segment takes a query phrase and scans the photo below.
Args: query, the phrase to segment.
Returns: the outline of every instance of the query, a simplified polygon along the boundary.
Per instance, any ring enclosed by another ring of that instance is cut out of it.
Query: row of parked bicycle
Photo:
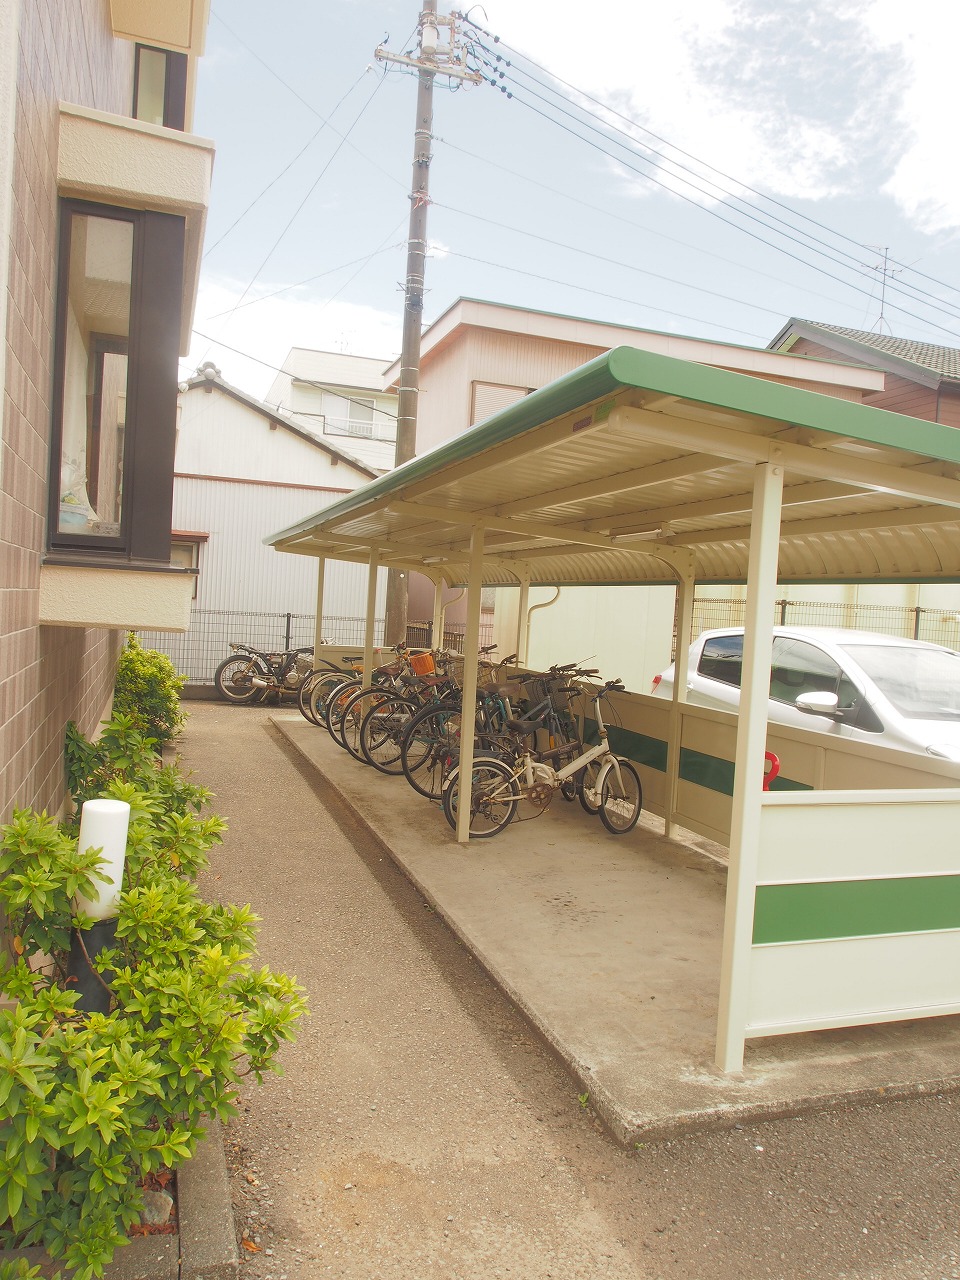
[[[481,653],[481,677],[477,692],[474,759],[470,774],[469,829],[471,836],[493,836],[516,818],[522,800],[536,817],[558,792],[569,801],[578,799],[586,811],[599,814],[607,829],[619,835],[634,828],[642,807],[641,783],[632,763],[610,751],[600,703],[610,692],[624,688],[620,681],[590,684],[597,671],[570,664],[544,672],[514,671],[515,655],[494,664],[488,657],[495,645]],[[397,645],[394,661],[377,668],[370,686],[362,684],[360,656],[345,658],[340,665],[315,656],[311,646],[270,654],[243,644],[231,644],[232,654],[216,669],[215,684],[222,697],[237,703],[257,702],[269,694],[296,694],[301,713],[312,723],[326,728],[335,742],[355,758],[387,774],[403,774],[418,792],[439,802],[455,830],[461,801],[460,745],[462,656],[441,651],[414,652]],[[571,711],[571,700],[582,696],[590,701],[597,730],[597,743],[585,745]]]
[[[472,769],[463,771],[460,760],[463,657],[441,651],[412,652],[402,645],[395,647],[393,660],[375,669],[370,685],[362,682],[360,657],[344,658],[342,667],[322,666],[310,673],[298,689],[298,706],[307,720],[326,729],[335,743],[358,761],[387,774],[402,775],[417,792],[440,803],[447,820],[456,831],[463,794],[469,782],[469,834],[475,837],[494,836],[516,818],[523,800],[531,817],[543,812],[558,790],[567,801],[577,800],[612,832],[620,835],[634,828],[642,807],[641,783],[634,764],[610,751],[600,703],[612,691],[624,689],[620,680],[584,686],[599,673],[573,664],[538,672],[513,670],[514,655],[496,664],[488,657],[495,645],[482,650],[475,711],[475,743]],[[583,742],[570,703],[583,696],[591,702],[598,740],[589,746]]]

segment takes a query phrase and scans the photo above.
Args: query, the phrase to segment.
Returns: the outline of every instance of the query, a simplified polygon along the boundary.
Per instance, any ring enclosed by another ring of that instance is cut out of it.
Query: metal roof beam
[[[560,489],[534,494],[527,498],[491,508],[484,514],[503,516],[522,514],[530,510],[563,505],[598,497],[649,487],[731,465],[728,458],[686,454],[651,466],[638,468],[613,476],[602,477]]]
[[[828,517],[820,519],[791,521],[782,524],[780,534],[781,540],[830,533],[858,532],[950,523],[960,523],[960,513],[954,508],[940,508],[926,506],[905,509],[870,512],[855,516]],[[750,537],[750,525],[744,525],[670,537],[670,546],[695,546],[713,543],[744,541]]]
[[[783,466],[793,472],[818,478],[846,481],[861,489],[876,490],[917,500],[960,507],[960,482],[861,458],[846,458],[835,451],[810,448],[701,422],[671,420],[667,415],[650,414],[634,408],[615,408],[610,415],[611,426],[645,440],[676,445],[681,442],[696,450],[746,462],[768,462]]]
[[[748,491],[738,494],[668,507],[646,509],[593,520],[586,523],[585,528],[619,533],[648,531],[669,522],[748,512],[752,506],[752,495]],[[823,481],[791,486],[783,491],[783,506],[817,503],[864,495],[863,488]]]

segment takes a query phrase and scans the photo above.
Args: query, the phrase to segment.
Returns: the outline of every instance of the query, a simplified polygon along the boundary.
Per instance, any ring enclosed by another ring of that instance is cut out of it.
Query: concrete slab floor
[[[547,1039],[590,1095],[590,1104],[623,1144],[655,1139],[696,1128],[730,1126],[741,1121],[960,1087],[960,1017],[938,1018],[748,1041],[743,1073],[726,1076],[714,1064],[725,876],[723,864],[703,848],[663,837],[661,820],[643,815],[634,833],[614,837],[580,807],[557,798],[542,816],[516,823],[496,837],[459,846],[439,807],[415,792],[402,777],[389,777],[357,762],[299,714],[279,711],[272,720],[288,742],[346,801],[507,994]]]

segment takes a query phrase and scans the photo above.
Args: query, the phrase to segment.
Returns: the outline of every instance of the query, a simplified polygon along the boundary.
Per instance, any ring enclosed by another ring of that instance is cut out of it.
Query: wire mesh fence
[[[217,665],[230,654],[229,643],[235,640],[269,652],[314,644],[315,616],[311,614],[194,610],[188,632],[177,634],[145,631],[137,634],[144,645],[169,655],[177,670],[192,684],[212,684]],[[960,612],[941,609],[782,599],[775,601],[773,625],[828,626],[860,629],[934,642],[960,650]],[[703,630],[744,625],[745,601],[736,599],[695,597],[690,641]],[[363,646],[365,630],[364,618],[323,615],[323,636],[331,644]],[[407,644],[416,647],[433,647],[431,622],[415,621],[407,627]],[[462,654],[465,624],[454,623],[445,627],[441,647]],[[494,627],[492,620],[480,623],[480,645],[492,643]],[[383,645],[384,619],[375,622],[374,644]]]
[[[407,624],[406,643],[412,647],[433,648],[432,631],[432,623],[428,621],[419,621]],[[465,630],[465,623],[451,623],[444,627],[442,642],[439,647],[449,651],[463,653]],[[493,639],[494,623],[492,621],[480,624],[480,646],[492,643]]]
[[[945,609],[782,599],[775,601],[773,624],[779,626],[821,626],[865,630],[937,643],[953,649],[960,649],[960,613]],[[695,597],[690,642],[704,630],[744,625],[745,601],[734,599]]]
[[[192,614],[189,630],[180,634],[144,631],[137,634],[144,646],[165,653],[190,684],[212,684],[216,668],[222,660],[230,655],[229,643],[238,641],[269,652],[311,645],[315,639],[315,614],[286,614],[237,611],[195,610]],[[363,646],[365,619],[323,615],[323,636],[331,644]],[[374,644],[383,644],[383,618],[375,622]]]

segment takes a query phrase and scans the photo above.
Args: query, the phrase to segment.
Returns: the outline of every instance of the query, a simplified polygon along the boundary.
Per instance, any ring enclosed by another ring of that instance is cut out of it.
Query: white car
[[[960,653],[938,645],[870,632],[819,627],[776,627],[774,631],[768,720],[779,724],[822,731],[960,762]],[[704,631],[690,648],[687,701],[696,705],[737,712],[739,707],[744,628]],[[652,694],[664,698],[673,697],[674,665],[654,678]]]

